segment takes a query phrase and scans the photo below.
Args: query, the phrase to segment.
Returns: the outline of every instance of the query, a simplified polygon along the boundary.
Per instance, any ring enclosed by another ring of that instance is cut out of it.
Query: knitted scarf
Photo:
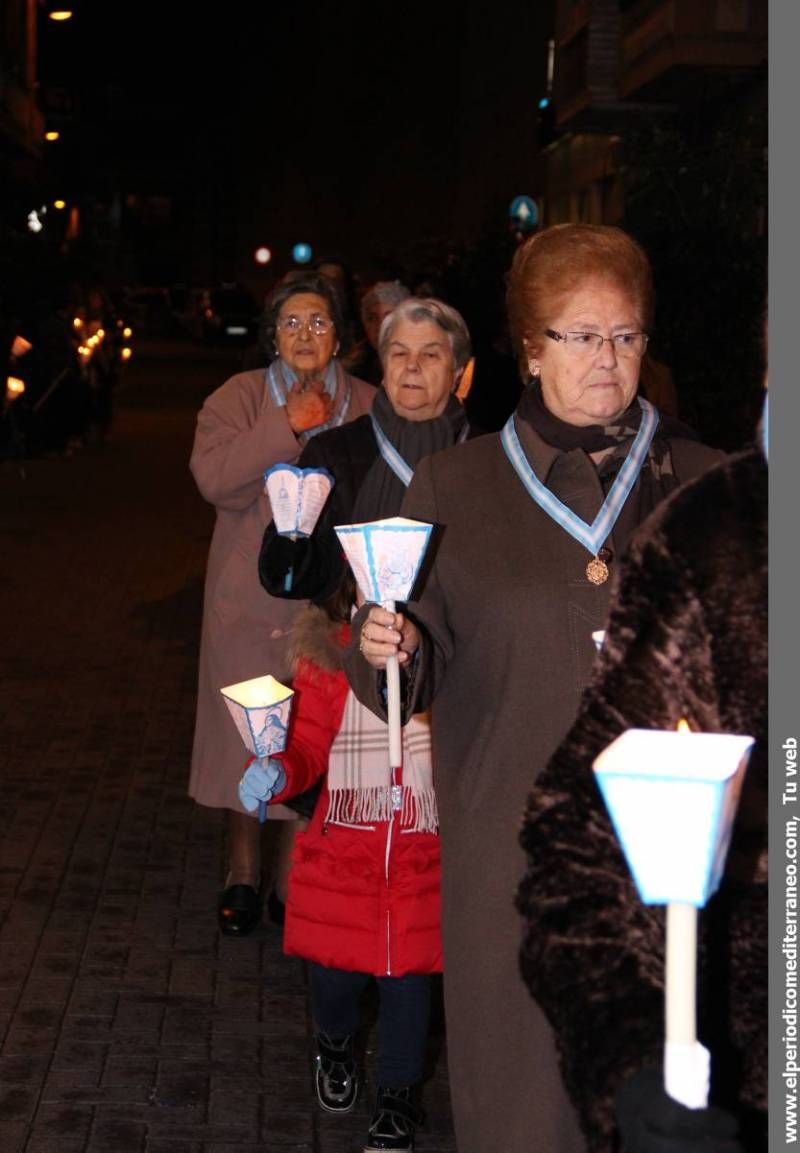
[[[516,411],[517,417],[531,426],[546,443],[566,453],[579,449],[589,454],[610,450],[597,466],[598,475],[606,495],[629,451],[641,421],[642,412],[636,400],[609,425],[576,426],[562,420],[549,411],[544,403],[539,382],[534,378],[523,393]],[[633,531],[681,482],[675,474],[669,442],[671,438],[698,440],[696,435],[686,424],[660,413],[659,425],[638,479],[623,507],[614,529],[617,548],[623,547]]]
[[[466,420],[464,409],[455,396],[450,396],[442,414],[434,419],[423,421],[409,421],[395,412],[385,391],[379,388],[373,402],[372,413],[382,431],[412,471],[423,458],[453,445],[463,430]],[[378,453],[363,482],[355,502],[352,522],[357,523],[394,516],[398,514],[406,489],[402,482],[380,454]]]

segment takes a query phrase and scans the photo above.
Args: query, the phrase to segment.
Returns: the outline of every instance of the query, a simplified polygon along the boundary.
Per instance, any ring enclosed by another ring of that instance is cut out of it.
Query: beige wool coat
[[[442,526],[421,595],[407,610],[427,630],[405,706],[415,712],[432,704],[433,765],[440,814],[445,1002],[450,1080],[458,1153],[583,1153],[585,1147],[576,1114],[562,1085],[552,1030],[521,980],[518,958],[523,929],[513,901],[527,862],[518,841],[527,793],[572,723],[596,656],[590,633],[605,626],[610,584],[592,586],[584,573],[590,555],[531,499],[505,454],[498,435],[490,435],[428,458],[418,466],[400,514]],[[529,424],[517,427],[528,462],[548,487],[586,521],[592,522],[605,498],[597,472],[583,450],[562,452],[546,444]],[[358,696],[378,714],[384,712],[378,694],[380,679],[357,651],[361,627],[369,605],[356,616],[344,666]],[[722,454],[689,440],[669,441],[676,476],[683,482],[704,471]],[[609,540],[614,553],[625,542]]]
[[[211,541],[206,574],[199,668],[197,710],[189,788],[190,795],[202,805],[242,812],[236,789],[248,755],[219,690],[226,685],[269,673],[281,680],[288,678],[287,643],[294,619],[304,603],[269,597],[259,582],[257,563],[263,535],[272,515],[263,480],[263,471],[278,463],[295,463],[302,447],[289,424],[284,407],[275,407],[265,380],[264,369],[237,373],[208,397],[199,413],[190,467],[201,495],[216,508],[216,521]],[[352,389],[347,421],[363,416],[371,407],[375,389],[363,381],[346,376],[339,386],[342,393],[348,380]]]

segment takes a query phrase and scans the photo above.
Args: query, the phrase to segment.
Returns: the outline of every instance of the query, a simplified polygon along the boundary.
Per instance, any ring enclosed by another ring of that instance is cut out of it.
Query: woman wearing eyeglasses
[[[527,388],[504,429],[419,464],[401,514],[441,526],[437,546],[420,598],[399,615],[368,605],[355,618],[345,666],[357,696],[381,715],[383,670],[388,656],[397,652],[406,677],[406,708],[413,713],[431,705],[441,837],[445,1002],[451,1087],[458,1153],[577,1153],[588,1147],[561,1079],[550,1027],[520,979],[518,959],[522,928],[512,901],[526,862],[517,840],[527,791],[571,724],[595,656],[591,633],[604,627],[612,575],[633,528],[680,483],[704,471],[721,455],[697,443],[690,431],[637,399],[640,367],[652,318],[653,296],[650,262],[637,244],[618,228],[567,223],[537,233],[517,250],[506,289],[510,328]]]
[[[244,936],[259,924],[261,913],[260,825],[240,805],[237,789],[242,769],[243,745],[218,690],[226,685],[268,673],[280,679],[288,676],[287,640],[299,604],[269,597],[258,583],[257,560],[264,531],[272,516],[262,474],[274,464],[296,462],[305,444],[318,433],[356,419],[369,411],[376,389],[344,372],[338,360],[343,332],[336,295],[324,277],[311,275],[280,284],[267,299],[261,329],[263,352],[273,359],[267,368],[238,373],[207,398],[199,414],[190,466],[201,494],[217,511],[208,560],[201,639],[197,712],[189,793],[199,804],[229,810],[228,874],[218,904],[219,927],[227,935]],[[270,816],[294,817],[289,810],[276,807]]]

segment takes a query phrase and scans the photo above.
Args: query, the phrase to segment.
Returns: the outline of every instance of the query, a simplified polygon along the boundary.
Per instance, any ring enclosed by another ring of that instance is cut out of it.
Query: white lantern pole
[[[355,525],[335,526],[335,530],[349,561],[356,581],[366,601],[376,602],[393,614],[396,610],[396,602],[408,600],[423,560],[433,525],[406,518],[397,517]],[[398,656],[388,657],[386,665],[390,768],[396,769],[402,766],[402,737],[400,681]]]
[[[391,769],[400,768],[402,764],[402,735],[400,681],[398,655],[388,657],[386,666],[387,688],[387,706],[389,738],[389,760]],[[392,600],[383,601],[383,607],[392,613],[396,612],[396,602]]]
[[[693,1045],[696,1040],[696,972],[697,938],[697,910],[695,906],[682,902],[669,902],[666,912],[666,953],[665,974],[666,996],[665,1014],[667,1043]]]
[[[715,891],[721,879],[741,787],[754,738],[729,734],[631,729],[616,739],[596,759],[593,765],[598,785],[643,903],[666,904],[664,1089],[670,1096],[691,1109],[705,1108],[708,1100],[710,1054],[696,1039],[697,911]]]

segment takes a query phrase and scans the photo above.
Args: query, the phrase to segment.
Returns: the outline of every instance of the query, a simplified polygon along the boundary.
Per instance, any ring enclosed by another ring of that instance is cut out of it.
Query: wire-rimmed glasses
[[[623,358],[641,358],[646,350],[649,335],[643,331],[618,333],[606,338],[597,333],[581,331],[571,331],[561,332],[548,328],[544,332],[550,339],[563,344],[567,352],[576,356],[597,356],[606,341],[612,344],[616,355]]]
[[[334,323],[331,318],[323,314],[315,314],[308,318],[302,318],[293,314],[291,314],[278,320],[276,324],[276,328],[291,335],[296,335],[303,329],[308,329],[311,334],[317,336],[324,336],[334,328]]]

